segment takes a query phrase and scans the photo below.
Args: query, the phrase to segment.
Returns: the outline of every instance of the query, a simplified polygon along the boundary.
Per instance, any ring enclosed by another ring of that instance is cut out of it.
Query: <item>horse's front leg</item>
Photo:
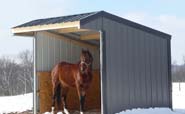
[[[83,114],[84,110],[85,97],[85,92],[82,92],[80,98],[80,114]]]
[[[76,85],[77,92],[79,97],[80,105],[80,114],[83,114],[84,110],[85,99],[86,93],[84,88],[82,87],[81,87],[80,83],[77,82]]]
[[[80,114],[83,114],[84,110],[85,99],[86,93],[84,90],[79,90],[78,94],[79,92],[78,96],[79,94],[80,106]]]

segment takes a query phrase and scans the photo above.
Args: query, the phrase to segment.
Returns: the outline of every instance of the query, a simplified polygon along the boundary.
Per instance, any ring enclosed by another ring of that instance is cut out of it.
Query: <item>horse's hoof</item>
[[[80,112],[80,114],[85,114],[82,112]]]
[[[51,114],[54,114],[54,107],[53,108],[52,106],[51,111],[52,109]]]
[[[69,112],[65,107],[64,110],[65,114],[69,114]]]
[[[63,112],[59,112],[56,114],[63,114]]]

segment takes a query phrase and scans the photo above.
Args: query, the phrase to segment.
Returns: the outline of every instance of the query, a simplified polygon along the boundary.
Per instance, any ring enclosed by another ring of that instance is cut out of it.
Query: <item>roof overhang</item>
[[[84,32],[89,34],[80,34],[79,38],[81,39],[79,40],[99,40],[99,33],[92,30],[86,29],[81,29],[80,26],[80,21],[75,21],[73,22],[69,22],[53,24],[43,25],[32,26],[26,27],[18,27],[12,28],[12,33],[17,36],[23,36],[32,37],[34,36],[34,32],[49,31],[53,31],[53,33],[57,33],[61,34],[60,33],[64,34],[69,33],[80,33]]]
[[[70,32],[70,30],[74,32],[75,31],[79,31],[80,29],[80,21],[75,21],[73,22],[59,23],[55,24],[39,25],[35,26],[23,27],[19,27],[13,28],[11,29],[13,34],[16,35],[23,35],[23,37],[25,33],[26,37],[28,34],[28,36],[32,36],[33,34],[33,32],[41,31],[50,30],[58,30],[62,32],[62,31],[66,32]]]

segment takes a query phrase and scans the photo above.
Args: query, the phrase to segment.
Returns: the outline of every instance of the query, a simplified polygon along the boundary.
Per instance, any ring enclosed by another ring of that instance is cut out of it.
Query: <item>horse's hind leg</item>
[[[66,114],[69,114],[69,110],[68,112],[67,107],[68,109],[67,105],[67,101],[66,103],[67,98],[68,88],[63,88],[62,99],[63,103],[64,111]]]
[[[60,91],[59,88],[60,90],[60,84],[59,83],[55,84],[57,83],[53,84],[53,90],[52,103],[52,109],[51,107],[52,111],[51,110],[52,114],[54,114],[55,107],[55,103],[57,99],[57,105],[58,103],[58,96],[60,95],[58,95]]]
[[[51,114],[54,114],[55,103],[56,95],[56,90],[54,86],[53,88],[53,92],[52,101]]]

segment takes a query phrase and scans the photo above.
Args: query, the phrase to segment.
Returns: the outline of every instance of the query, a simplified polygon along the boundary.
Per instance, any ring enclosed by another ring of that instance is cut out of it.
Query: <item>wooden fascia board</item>
[[[88,29],[80,29],[77,27],[72,27],[68,28],[64,28],[55,30],[53,30],[59,33],[67,33],[76,32],[80,32],[91,31]]]
[[[41,25],[34,26],[28,27],[22,27],[16,28],[12,28],[12,33],[16,34],[17,33],[33,32],[40,31],[48,30],[52,30],[66,28],[75,27],[80,28],[80,22],[79,21],[75,21],[73,22],[59,23],[55,24]]]

